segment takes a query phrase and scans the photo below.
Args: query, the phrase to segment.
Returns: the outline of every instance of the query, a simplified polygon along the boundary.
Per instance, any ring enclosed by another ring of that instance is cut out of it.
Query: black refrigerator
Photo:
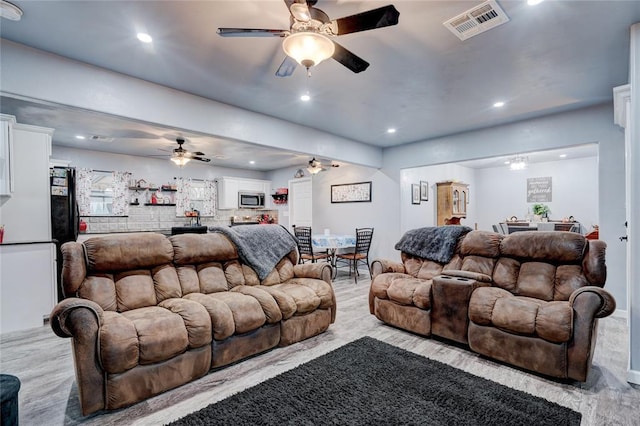
[[[79,212],[76,197],[76,187],[75,168],[63,167],[52,167],[50,171],[52,238],[56,245],[57,280],[58,294],[58,301],[62,300],[64,296],[62,288],[62,256],[60,248],[65,242],[76,241],[78,236],[79,224]]]

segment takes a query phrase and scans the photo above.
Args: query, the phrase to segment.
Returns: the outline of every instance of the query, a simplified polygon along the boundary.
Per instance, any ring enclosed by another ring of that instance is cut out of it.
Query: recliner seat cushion
[[[515,296],[506,290],[495,287],[483,287],[475,290],[472,294],[469,304],[469,319],[476,324],[486,326],[493,326],[510,333],[520,335],[538,337],[554,343],[568,342],[572,336],[573,310],[567,301],[553,301],[549,302],[533,298]]]
[[[163,306],[144,307],[120,313],[105,311],[103,315],[103,323],[100,329],[98,342],[100,358],[104,370],[109,373],[120,373],[139,365],[152,364],[170,359],[190,349],[208,345],[211,341],[211,331],[210,320],[201,306],[181,299],[171,299],[163,302]]]
[[[296,310],[295,315],[300,315],[315,311],[321,305],[321,299],[314,290],[305,286],[289,283],[283,283],[269,286],[281,291],[293,298],[296,305]]]

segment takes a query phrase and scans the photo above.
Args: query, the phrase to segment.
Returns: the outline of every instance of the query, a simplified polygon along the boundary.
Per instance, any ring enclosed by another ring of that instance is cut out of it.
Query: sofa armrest
[[[579,310],[583,310],[581,305],[586,305],[586,301],[582,302],[588,295],[592,300],[590,305],[597,308],[593,314],[593,317],[598,318],[603,318],[609,316],[615,311],[616,305],[615,299],[613,297],[610,293],[602,288],[594,286],[587,286],[578,289],[573,292],[569,299],[570,306],[578,313]]]
[[[53,310],[50,317],[52,330],[59,336],[74,338],[72,348],[76,373],[76,379],[80,398],[81,412],[85,415],[104,409],[106,405],[105,390],[105,372],[100,368],[99,349],[99,331],[103,321],[103,309],[96,303],[88,300],[77,298],[68,298],[59,303]]]
[[[568,347],[567,362],[567,376],[572,379],[585,382],[592,362],[592,358],[596,343],[597,331],[597,319],[605,317],[614,312],[616,304],[614,299],[606,290],[595,286],[587,286],[575,290],[569,298],[569,304],[572,308],[574,313],[573,324],[573,335]]]
[[[323,280],[329,284],[331,284],[332,278],[332,269],[330,263],[306,263],[304,264],[296,264],[293,269],[294,277],[299,278],[314,278],[318,279]]]
[[[385,259],[375,259],[371,264],[371,271],[372,279],[380,274],[389,272],[406,273],[404,266],[402,263]]]
[[[50,324],[55,334],[61,337],[73,337],[79,328],[69,319],[72,318],[72,314],[75,310],[86,309],[95,319],[96,328],[100,329],[103,319],[103,309],[96,303],[90,300],[72,297],[63,300],[55,306],[50,315]],[[91,315],[87,317],[92,318]]]

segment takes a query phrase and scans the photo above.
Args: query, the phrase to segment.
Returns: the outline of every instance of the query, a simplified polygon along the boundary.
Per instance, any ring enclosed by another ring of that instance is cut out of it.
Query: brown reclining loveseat
[[[483,355],[526,369],[553,377],[586,381],[595,347],[598,319],[610,315],[615,309],[615,300],[603,287],[606,279],[605,242],[587,239],[577,233],[529,231],[504,236],[493,232],[471,231],[458,237],[448,260],[434,261],[401,251],[402,263],[376,259],[372,264],[372,280],[369,297],[370,312],[383,322],[425,336],[435,335],[469,345],[470,349]],[[421,228],[432,233],[438,228]]]
[[[335,297],[331,284],[331,268],[323,264],[298,264],[294,239],[291,251],[280,259],[262,280],[253,268],[240,259],[237,246],[226,236],[220,233],[176,235],[168,238],[160,234],[141,233],[118,236],[106,236],[89,239],[83,243],[71,242],[63,245],[63,285],[66,298],[55,307],[51,315],[51,326],[58,336],[72,338],[77,384],[83,415],[104,409],[118,409],[206,375],[210,369],[223,366],[278,346],[285,346],[324,332],[335,319]],[[269,233],[269,226],[277,235],[287,231],[277,225],[260,225],[254,229]]]

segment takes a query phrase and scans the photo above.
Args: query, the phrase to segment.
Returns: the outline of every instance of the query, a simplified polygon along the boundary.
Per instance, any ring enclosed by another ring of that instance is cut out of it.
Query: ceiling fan
[[[195,151],[197,152],[189,152],[181,146],[186,142],[183,138],[177,138],[176,141],[179,147],[174,149],[170,160],[180,167],[182,167],[188,163],[189,161],[194,160],[205,162],[210,162],[211,160],[209,158],[201,157],[205,155],[203,152]]]
[[[314,7],[318,0],[284,0],[290,12],[290,30],[269,29],[217,28],[218,35],[225,37],[283,37],[283,49],[287,56],[276,72],[276,76],[283,77],[290,76],[295,70],[298,64],[305,66],[308,72],[310,67],[317,65],[325,59],[332,58],[355,73],[363,72],[370,64],[364,60],[329,38],[330,37],[359,32],[398,24],[399,13],[393,5],[386,6],[337,19],[331,20],[326,13]]]
[[[326,160],[318,160],[317,161],[315,157],[313,159],[308,162],[308,164],[307,171],[313,175],[314,175],[322,171],[326,171],[328,169],[323,165],[323,161],[326,163],[330,163],[330,167],[339,167],[340,165],[336,163],[332,163],[331,161]]]

